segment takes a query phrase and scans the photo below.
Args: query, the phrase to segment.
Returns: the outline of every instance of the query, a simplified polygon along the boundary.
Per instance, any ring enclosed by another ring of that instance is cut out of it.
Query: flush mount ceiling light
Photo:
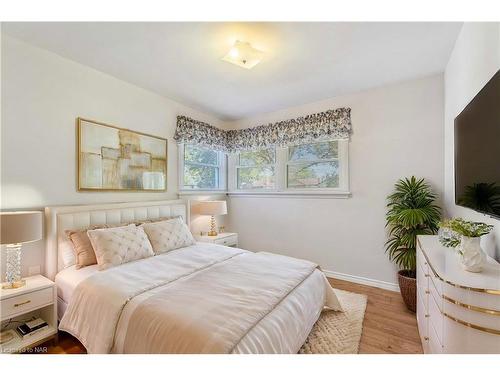
[[[263,52],[254,48],[247,42],[236,41],[234,45],[230,50],[227,55],[221,59],[247,69],[251,69],[260,62],[262,58]]]

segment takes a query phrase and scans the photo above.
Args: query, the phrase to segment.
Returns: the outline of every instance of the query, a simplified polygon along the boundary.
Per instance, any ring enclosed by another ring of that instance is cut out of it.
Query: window
[[[237,181],[236,185],[238,190],[269,189],[275,189],[275,171],[276,155],[275,148],[267,148],[254,151],[244,151],[239,153],[236,169],[236,175]]]
[[[180,190],[225,190],[225,155],[221,152],[207,148],[187,144],[179,146],[179,161],[180,181]]]
[[[243,195],[263,194],[288,196],[317,195],[344,197],[349,197],[348,160],[348,139],[321,141],[286,147],[277,147],[261,149],[256,151],[246,151],[228,155],[228,189],[230,195]]]
[[[288,147],[287,170],[286,179],[288,188],[293,189],[302,188],[300,189],[321,188],[339,188],[339,158],[338,141],[328,141],[324,142],[320,142]]]

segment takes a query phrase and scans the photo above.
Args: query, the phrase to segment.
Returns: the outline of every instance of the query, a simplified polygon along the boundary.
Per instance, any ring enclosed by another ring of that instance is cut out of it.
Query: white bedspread
[[[98,273],[81,282],[76,289],[59,327],[77,337],[91,353],[126,352],[219,352],[260,352],[270,350],[274,352],[287,352],[298,349],[296,343],[288,347],[283,341],[272,348],[257,343],[269,341],[260,336],[272,333],[276,319],[269,319],[273,314],[286,321],[279,329],[293,326],[290,322],[306,327],[298,334],[303,342],[314,321],[296,322],[297,316],[290,316],[290,311],[317,318],[323,304],[336,309],[341,308],[324,275],[309,262],[271,254],[261,253],[254,254],[243,250],[208,244],[203,244],[176,250],[167,254],[130,263]],[[314,295],[313,314],[301,303],[304,295]],[[293,303],[284,303],[290,298]]]
[[[81,282],[94,274],[99,272],[97,263],[96,265],[87,266],[77,270],[75,265],[74,265],[67,268],[58,273],[55,278],[55,282],[57,286],[58,293],[58,297],[67,304],[71,299],[71,297],[74,291]]]

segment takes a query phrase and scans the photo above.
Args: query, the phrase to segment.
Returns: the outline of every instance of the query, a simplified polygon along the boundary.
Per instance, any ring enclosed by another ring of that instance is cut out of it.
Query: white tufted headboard
[[[46,233],[46,262],[45,266],[46,276],[53,280],[58,272],[63,268],[63,263],[61,257],[61,248],[68,245],[68,240],[65,234],[65,230],[86,228],[92,225],[103,224],[116,224],[148,219],[154,219],[162,217],[177,216],[182,216],[186,224],[189,225],[189,211],[184,200],[169,200],[165,201],[136,202],[93,205],[63,206],[45,207]]]

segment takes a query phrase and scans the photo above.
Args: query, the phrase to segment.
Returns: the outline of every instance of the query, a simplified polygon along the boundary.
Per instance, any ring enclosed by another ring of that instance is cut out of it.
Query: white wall
[[[352,107],[353,133],[349,148],[351,199],[266,198],[235,197],[230,199],[229,216],[229,227],[239,233],[240,245],[246,249],[271,251],[312,260],[320,264],[323,269],[391,283],[395,282],[395,268],[384,255],[386,197],[391,191],[396,180],[402,177],[413,175],[426,178],[438,194],[443,194],[443,131],[443,78],[442,74],[327,100],[226,124],[227,128],[242,128],[295,117],[342,106]]]
[[[495,229],[491,236],[483,239],[483,246],[490,255],[500,261],[500,220],[490,218],[486,215],[475,212],[470,209],[457,206],[454,202],[454,119],[484,86],[500,67],[500,23],[465,23],[458,37],[445,71],[445,200],[446,212],[448,216],[459,216],[470,220],[487,222],[495,225]]]
[[[2,92],[1,165],[1,206],[2,210],[23,208],[40,209],[49,205],[56,205],[167,199],[177,199],[177,146],[172,141],[176,125],[176,115],[184,114],[219,126],[219,122],[216,118],[195,111],[175,102],[44,50],[29,45],[2,34],[2,75],[1,88]],[[78,192],[76,184],[76,130],[75,119],[79,116],[167,138],[169,142],[168,159],[168,192],[152,193]],[[39,242],[25,246],[22,273],[26,274],[29,266],[44,263],[44,243]],[[4,272],[2,261],[2,277]]]

